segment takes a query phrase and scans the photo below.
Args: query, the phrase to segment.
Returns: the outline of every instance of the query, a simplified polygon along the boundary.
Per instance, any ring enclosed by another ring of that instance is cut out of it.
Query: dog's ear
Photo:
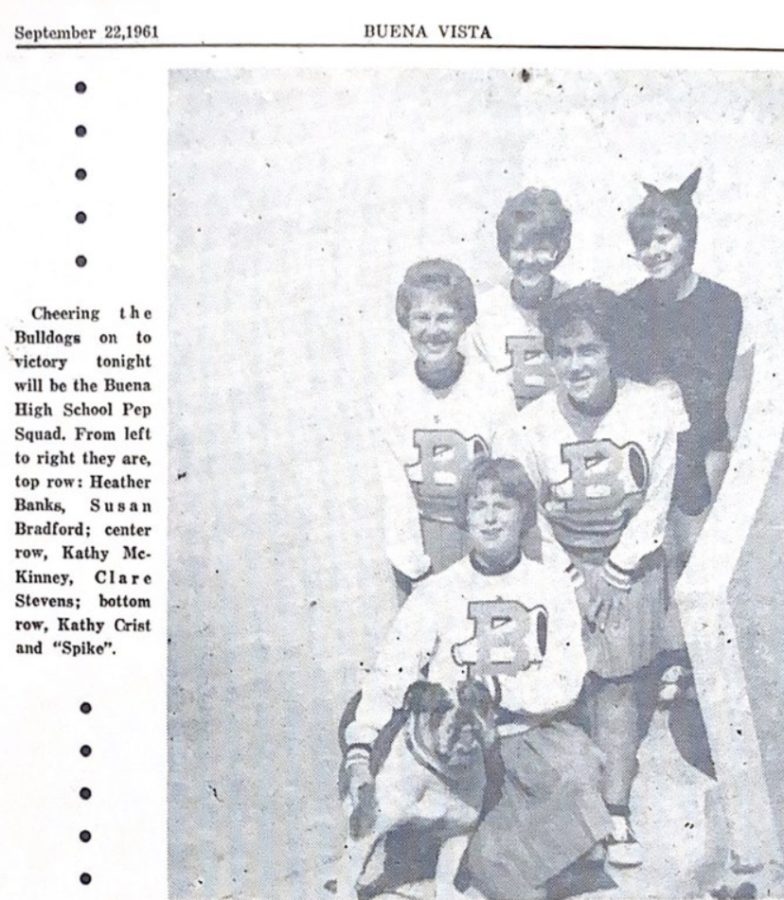
[[[424,681],[416,681],[407,690],[404,702],[404,708],[415,713],[423,713],[446,712],[453,705],[446,690],[440,684]]]
[[[484,683],[477,680],[471,679],[458,683],[458,696],[460,704],[475,711],[486,722],[493,722],[495,702],[490,692]]]
[[[656,186],[646,182],[642,182],[642,185],[648,195],[657,195],[661,193],[661,192]]]
[[[697,189],[701,174],[701,169],[699,166],[695,171],[690,174],[679,187],[676,192],[680,195],[691,197]]]

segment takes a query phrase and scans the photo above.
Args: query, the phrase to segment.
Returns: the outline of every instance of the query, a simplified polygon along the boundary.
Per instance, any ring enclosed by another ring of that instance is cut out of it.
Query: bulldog
[[[336,882],[339,900],[356,900],[358,883],[375,848],[391,830],[406,823],[427,823],[433,826],[442,841],[436,866],[435,897],[439,900],[460,896],[454,884],[468,840],[478,822],[487,784],[485,757],[497,740],[494,724],[495,703],[483,683],[470,680],[459,683],[456,701],[441,685],[420,680],[410,686],[406,694],[402,721],[386,750],[349,747],[346,752],[341,788],[348,820],[348,832]]]

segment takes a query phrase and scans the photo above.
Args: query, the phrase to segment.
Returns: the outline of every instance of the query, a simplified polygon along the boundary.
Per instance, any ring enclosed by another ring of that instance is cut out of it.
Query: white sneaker
[[[605,841],[607,852],[607,862],[617,868],[631,868],[640,866],[643,862],[642,849],[635,836],[628,817],[612,815],[611,817],[613,824],[612,832]]]
[[[673,704],[675,700],[682,695],[687,684],[690,680],[690,671],[682,665],[673,665],[666,669],[663,673],[660,680],[658,702],[659,708],[667,708]]]

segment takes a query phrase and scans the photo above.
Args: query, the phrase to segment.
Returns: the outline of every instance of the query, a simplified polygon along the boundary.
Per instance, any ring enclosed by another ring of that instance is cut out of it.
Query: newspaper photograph
[[[63,27],[19,15],[4,62],[20,86],[5,108],[16,128],[8,171],[5,448],[8,599],[1,659],[8,738],[1,763],[9,809],[1,825],[10,860],[0,890],[6,897],[378,900],[784,897],[784,797],[779,702],[784,676],[780,591],[784,408],[779,357],[784,335],[778,241],[783,206],[781,125],[784,81],[774,44],[656,46],[530,39],[515,26],[367,23],[362,18],[243,33],[199,15],[178,30],[163,16],[110,26],[89,4]]]

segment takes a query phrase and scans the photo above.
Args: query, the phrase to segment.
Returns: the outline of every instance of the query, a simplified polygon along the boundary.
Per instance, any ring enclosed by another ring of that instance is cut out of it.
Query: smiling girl
[[[401,603],[410,592],[411,584],[431,572],[438,572],[460,559],[467,550],[466,536],[458,523],[458,489],[462,473],[474,458],[489,454],[495,432],[514,412],[514,403],[503,381],[488,369],[481,359],[464,357],[459,348],[462,335],[477,315],[472,281],[459,266],[443,259],[430,259],[410,266],[397,292],[396,309],[398,323],[407,331],[416,359],[384,388],[376,411],[381,439],[380,469],[385,502],[385,527],[387,554],[396,575]]]
[[[630,823],[629,801],[639,745],[646,732],[658,683],[656,660],[661,652],[679,643],[671,618],[662,545],[674,479],[677,434],[689,425],[679,397],[668,391],[618,377],[617,358],[624,335],[618,297],[595,283],[587,283],[567,291],[539,317],[558,387],[524,408],[496,440],[494,452],[520,460],[538,492],[544,562],[576,577],[590,673],[584,694],[588,731],[605,756],[604,798],[615,824],[608,846],[609,862],[619,866],[637,866],[643,860]]]
[[[365,680],[354,720],[347,726],[345,766],[350,795],[358,798],[361,785],[372,783],[371,754],[383,727],[402,706],[408,686],[425,676],[456,696],[460,681],[480,680],[496,699],[499,742],[486,749],[487,776],[493,786],[485,794],[480,824],[470,843],[465,860],[474,886],[487,898],[546,898],[546,882],[592,849],[607,834],[611,824],[599,790],[601,762],[595,747],[582,731],[566,720],[566,714],[579,694],[586,668],[579,612],[570,578],[526,557],[523,551],[524,537],[536,522],[536,494],[521,465],[512,459],[476,459],[463,474],[456,497],[458,517],[466,532],[468,556],[418,586],[396,617],[375,664]]]
[[[727,394],[734,367],[742,321],[742,307],[739,295],[725,286],[697,274],[693,268],[697,237],[697,214],[692,198],[701,177],[699,168],[676,189],[661,190],[645,183],[646,197],[628,216],[628,228],[638,258],[649,276],[625,295],[629,341],[625,368],[633,378],[650,383],[669,378],[679,385],[692,426],[679,436],[674,492],[669,524],[673,532],[676,572],[683,568],[692,549],[700,527],[726,472],[730,447],[726,408]]]
[[[506,200],[496,222],[498,252],[509,268],[510,279],[502,285],[497,285],[479,296],[477,321],[471,330],[472,346],[488,363],[492,369],[505,377],[512,388],[519,409],[544,393],[553,385],[552,371],[538,323],[539,311],[566,289],[552,273],[566,256],[570,246],[572,228],[571,215],[555,190],[527,187],[524,191]]]

